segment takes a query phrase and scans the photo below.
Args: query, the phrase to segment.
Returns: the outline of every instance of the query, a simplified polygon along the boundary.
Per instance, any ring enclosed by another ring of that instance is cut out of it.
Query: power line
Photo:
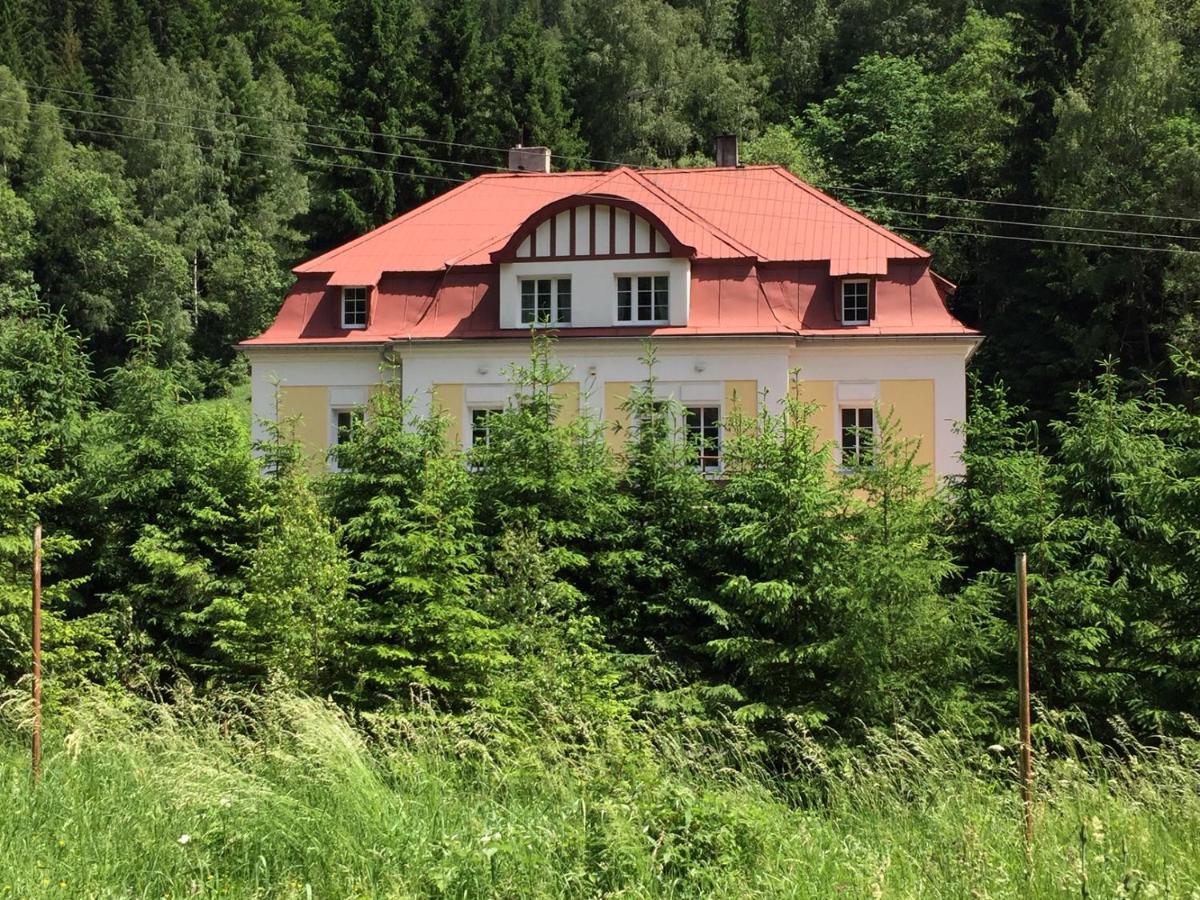
[[[166,127],[180,127],[195,132],[221,135],[244,139],[254,139],[342,152],[363,153],[413,161],[467,166],[488,171],[508,171],[502,167],[434,157],[426,157],[369,148],[360,148],[309,141],[298,138],[288,138],[250,133],[135,116],[47,104],[50,108],[64,112],[97,115],[112,119]],[[974,223],[1050,229],[1131,237],[1140,237],[1192,241],[1200,239],[1194,236],[1062,224],[963,216],[925,211],[892,209],[881,206],[880,211],[900,215]],[[93,130],[88,133],[125,138],[141,139],[145,136]],[[712,196],[736,196],[691,188],[692,193],[700,193]],[[759,215],[790,219],[797,218],[766,213]],[[440,178],[441,180],[462,182],[463,179]],[[410,172],[392,174],[418,175]],[[431,180],[440,176],[428,175]],[[345,164],[339,164],[345,168],[352,168]]]
[[[28,86],[42,90],[133,104],[143,104],[178,110],[269,122],[285,125],[293,125],[365,136],[380,137],[475,150],[481,150],[506,154],[509,148],[462,143],[388,132],[358,129],[301,121],[286,121],[263,116],[168,103],[158,101],[67,89],[26,82]],[[907,192],[848,185],[815,185],[823,190],[863,193],[960,203],[1083,214],[1097,216],[1115,216],[1195,224],[1200,223],[1200,218],[1110,210],[958,197],[950,195]],[[617,167],[624,166],[649,169],[662,168],[624,162],[550,153],[553,158]],[[487,168],[486,166],[450,160],[448,164]],[[343,148],[353,152],[385,152],[354,148]],[[496,166],[496,170],[501,171],[505,168]],[[1085,226],[1074,226],[1086,230]],[[94,111],[82,110],[90,114]]]
[[[233,137],[300,145],[327,150],[369,154],[420,162],[427,162],[497,171],[500,167],[457,160],[421,156],[367,148],[358,148],[341,145],[336,145],[299,139],[256,134],[178,122],[173,122],[74,107],[67,107],[46,103],[49,107],[58,111],[89,115],[96,115],[111,119],[168,127],[184,128],[193,131]],[[117,137],[134,137],[130,135],[114,133]]]
[[[993,200],[982,200],[944,195],[903,192],[880,189],[839,185],[832,189],[861,193],[868,193],[892,196],[898,196],[921,199],[990,205],[1006,207],[1098,215],[1133,217],[1147,219],[1175,221],[1194,224],[1200,222],[1200,218],[1129,212],[1036,204],[1030,204]]]
[[[1092,248],[1117,249],[1168,253],[1188,255],[1200,254],[1200,250],[1195,250],[1183,248],[1159,247],[1091,242],[1070,241],[1028,236],[1007,235],[949,230],[930,229],[911,226],[901,226],[906,230],[944,236],[960,236],[999,240],[1007,240],[1034,243],[1050,244],[1060,246],[1072,246]]]
[[[970,217],[924,211],[900,210],[881,207],[886,212],[929,218],[976,223],[1065,230],[1090,233],[1110,234],[1120,236],[1133,236],[1192,241],[1200,240],[1200,236],[1184,235],[1156,232],[1133,231],[1092,226],[1084,226],[979,217]]]
[[[1183,248],[1155,247],[1140,245],[1071,241],[1057,239],[921,228],[913,226],[899,226],[908,231],[937,235],[947,235],[999,240],[1008,240],[1064,246],[1075,246],[1099,249],[1135,250],[1181,254],[1195,254],[1200,252]],[[460,184],[468,183],[470,179],[465,179],[335,162],[325,160],[260,153],[247,150],[238,150],[241,154],[257,158],[375,173]],[[76,127],[75,131],[88,134],[158,143],[172,143],[165,138],[123,134],[116,132]],[[764,213],[756,215],[779,220],[811,222],[834,228],[839,223],[809,217]],[[553,191],[529,185],[516,184],[512,188],[537,192],[549,196],[561,197],[561,191]],[[924,215],[909,211],[880,208],[886,212],[903,215]],[[739,195],[702,191],[691,191],[712,196],[734,197]],[[959,217],[962,221],[986,223],[990,220]],[[198,149],[212,151],[220,148],[197,144]],[[1142,235],[1142,232],[1114,232],[1121,234]],[[851,227],[858,223],[847,221],[844,226]],[[15,122],[10,118],[0,118],[0,121]]]
[[[377,131],[322,124],[301,120],[285,120],[269,117],[208,108],[166,103],[142,98],[133,98],[47,86],[27,81],[28,86],[46,91],[134,104],[143,104],[182,111],[203,113],[216,116],[224,115],[236,118],[270,122],[283,125],[291,125],[363,136],[389,138],[414,142],[507,153],[509,149],[434,139],[416,135]]]

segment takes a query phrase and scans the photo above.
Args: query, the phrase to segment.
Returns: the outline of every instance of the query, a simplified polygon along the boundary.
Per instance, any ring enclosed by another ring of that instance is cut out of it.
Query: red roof
[[[539,210],[565,198],[592,195],[623,198],[644,208],[668,228],[679,244],[693,249],[690,325],[647,328],[562,329],[563,336],[669,334],[975,334],[948,314],[943,300],[946,283],[929,271],[930,253],[842,205],[776,165],[732,168],[641,170],[626,168],[600,173],[501,173],[481,175],[359,238],[295,267],[298,279],[270,329],[244,345],[376,343],[398,339],[512,336],[513,331],[499,329],[498,268],[490,259]],[[876,317],[870,326],[843,327],[833,319],[833,278],[844,275],[876,275]],[[337,286],[373,285],[368,328],[344,331],[338,320]]]

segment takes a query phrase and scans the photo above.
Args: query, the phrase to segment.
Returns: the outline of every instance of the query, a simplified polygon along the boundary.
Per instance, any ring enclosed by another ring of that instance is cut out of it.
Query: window
[[[571,280],[567,278],[522,279],[520,283],[521,291],[521,323],[545,325],[554,324],[569,324],[571,320]]]
[[[648,401],[645,406],[639,410],[636,425],[636,436],[652,435],[655,440],[663,440],[667,437],[672,424],[671,419],[673,418],[669,401],[653,399]]]
[[[841,412],[841,465],[846,468],[871,464],[871,454],[875,440],[874,425],[874,411],[872,407],[842,407]]]
[[[368,308],[368,288],[364,286],[357,287],[343,287],[342,292],[342,328],[365,328],[367,324]]]
[[[617,321],[622,322],[667,322],[669,318],[669,277],[664,275],[652,276],[622,276],[617,278]]]
[[[870,282],[866,280],[841,281],[841,319],[843,324],[854,325],[869,324],[870,318]]]
[[[334,429],[334,459],[339,469],[343,464],[337,450],[354,439],[364,420],[364,411],[360,408],[333,409]]]
[[[487,447],[490,443],[490,432],[493,417],[500,411],[495,408],[490,407],[486,408],[473,408],[469,411],[470,425],[470,447]]]
[[[685,423],[687,440],[695,455],[696,467],[702,472],[707,473],[720,471],[720,408],[716,406],[686,406],[685,411]]]

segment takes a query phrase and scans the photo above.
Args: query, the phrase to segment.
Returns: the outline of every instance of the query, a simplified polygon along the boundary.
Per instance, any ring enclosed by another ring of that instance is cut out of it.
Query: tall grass
[[[0,746],[0,897],[318,897],[920,897],[1200,897],[1200,749],[1187,740],[1154,749],[1133,745],[1122,762],[1089,753],[1065,754],[1038,773],[1037,844],[1027,873],[1009,757],[947,736],[921,736],[901,728],[854,755],[832,755],[798,734],[793,792],[753,768],[678,736],[596,735],[568,746],[537,733],[500,741],[479,724],[428,715],[358,724],[323,702],[284,695],[120,709],[98,699],[76,713],[69,730],[51,735],[42,783],[31,789],[25,737],[10,726]]]

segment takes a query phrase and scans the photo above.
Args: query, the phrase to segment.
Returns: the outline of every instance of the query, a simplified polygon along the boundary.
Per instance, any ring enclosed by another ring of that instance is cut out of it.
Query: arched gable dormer
[[[693,257],[696,249],[680,242],[656,214],[627,198],[596,194],[584,194],[566,197],[548,204],[529,216],[502,247],[491,255],[493,262],[504,263],[561,260]]]

